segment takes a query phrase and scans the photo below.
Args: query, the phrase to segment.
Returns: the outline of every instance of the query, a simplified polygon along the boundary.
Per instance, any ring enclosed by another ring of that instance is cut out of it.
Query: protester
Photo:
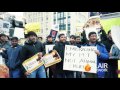
[[[107,74],[107,78],[118,78],[118,72],[117,74],[118,65],[118,61],[120,58],[120,51],[118,47],[114,44],[113,44],[110,51],[110,55],[109,66],[108,70],[109,72]]]
[[[4,48],[2,49],[5,50],[9,48],[10,46],[10,45],[9,41],[6,41],[6,35],[4,34],[0,34],[0,48]]]
[[[111,30],[108,31],[107,39],[103,40],[102,39],[102,43],[106,46],[107,51],[110,52],[111,47],[114,43],[112,39],[111,32]]]
[[[107,39],[105,40],[100,41],[105,45],[108,52],[109,54],[110,52],[110,50],[112,46],[114,43],[112,39],[111,32],[111,30],[109,30],[107,35]],[[114,62],[112,58],[111,60],[104,61],[108,64],[108,72],[106,72],[106,78],[109,78],[113,77],[113,76],[112,72],[115,65],[116,65],[115,62],[115,60]]]
[[[49,76],[47,77],[52,78],[56,77],[55,74],[55,65],[53,65],[49,67],[50,68],[45,71],[49,70],[47,71],[49,71]],[[54,45],[55,43],[53,40],[52,36],[50,35],[48,36],[47,37],[46,42],[42,45],[44,45],[44,50],[45,48],[45,46],[48,45]]]
[[[37,40],[37,36],[35,32],[30,31],[27,36],[28,38],[28,39],[25,43],[25,44],[22,49],[21,54],[21,58],[23,63],[26,59],[28,59],[38,53],[40,54],[39,57],[40,58],[43,56],[45,51],[44,50],[43,44]],[[41,66],[37,69],[31,73],[30,72],[26,72],[24,68],[23,67],[23,71],[27,77],[28,78],[46,78],[46,75],[45,68],[43,65]]]
[[[80,36],[76,36],[76,45],[79,47],[81,47],[82,44]]]
[[[5,64],[8,66],[10,74],[10,78],[21,78],[22,76],[21,65],[20,52],[22,50],[22,46],[18,45],[18,38],[17,37],[13,37],[11,40],[11,47],[8,48],[6,52],[6,53],[3,54],[3,56],[6,60],[7,63]]]
[[[98,33],[100,37],[100,41],[103,41],[107,39],[107,36],[105,31],[101,25],[100,31],[99,29]],[[84,44],[88,42],[89,42],[86,36],[85,28],[83,28],[83,33],[81,34],[82,36],[82,43]]]
[[[72,71],[63,70],[63,65],[64,57],[65,45],[70,45],[68,44],[70,43],[66,42],[66,38],[64,34],[61,34],[57,37],[59,38],[59,42],[55,44],[54,50],[55,49],[57,51],[60,56],[62,60],[61,62],[56,64],[56,71],[55,69],[56,74],[56,78],[73,78],[73,73],[70,72]]]
[[[98,42],[97,41],[97,36],[95,32],[90,32],[89,35],[89,41],[86,45],[85,43],[85,46],[97,46],[97,50],[95,50],[95,52],[97,55],[97,68],[100,63],[102,63],[100,64],[104,63],[105,60],[108,60],[109,56],[109,55],[105,47],[102,43]],[[91,73],[85,73],[87,79],[88,78],[105,78],[105,72],[103,71],[97,71],[97,74]],[[98,67],[98,69],[99,69],[99,68]]]
[[[70,41],[69,44],[71,45],[75,45],[76,47],[76,36],[75,35],[71,35],[70,37]]]

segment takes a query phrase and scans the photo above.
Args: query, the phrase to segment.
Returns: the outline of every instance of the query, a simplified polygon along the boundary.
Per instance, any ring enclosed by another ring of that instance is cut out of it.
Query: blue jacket
[[[16,46],[18,47],[12,47],[12,46],[8,48],[8,49],[3,55],[3,56],[6,60],[6,64],[9,68],[10,69],[15,69],[21,66],[20,53],[21,49],[22,51],[22,46],[18,45]]]
[[[97,48],[100,52],[100,56],[97,56],[97,68],[100,63],[102,63],[100,64],[104,63],[104,61],[109,59],[109,55],[105,47],[102,43],[97,43],[96,45],[92,45],[86,44],[83,46],[97,46]],[[98,78],[104,78],[105,76],[105,72],[103,71],[98,70],[97,75]],[[100,69],[100,68],[99,67],[99,69]],[[103,69],[104,69],[104,68],[103,67]],[[107,68],[106,67],[106,69],[107,69]]]

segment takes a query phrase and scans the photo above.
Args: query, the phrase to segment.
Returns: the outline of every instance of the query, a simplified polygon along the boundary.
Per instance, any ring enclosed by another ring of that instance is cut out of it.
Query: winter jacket
[[[60,73],[63,72],[63,65],[64,55],[65,49],[65,45],[69,45],[69,43],[68,42],[62,43],[64,42],[59,42],[57,43],[56,43],[53,49],[55,49],[58,53],[60,56],[62,60],[61,62],[56,64],[56,71]]]
[[[115,43],[113,41],[107,38],[107,39],[102,41],[102,42],[106,47],[107,51],[110,52],[111,46]]]
[[[20,52],[22,50],[22,46],[18,45],[16,47],[12,47],[12,46],[8,48],[6,52],[3,54],[3,58],[7,59],[6,60],[6,65],[10,68],[8,69],[14,70],[12,69],[20,68],[21,65]]]
[[[86,44],[83,46],[97,46],[98,51],[99,49],[100,55],[101,56],[97,56],[97,68],[100,63],[104,63],[104,61],[109,59],[109,55],[105,47],[102,43],[96,43],[96,45],[92,45]],[[96,75],[98,78],[104,78],[105,76],[105,72],[99,71],[99,69]],[[86,73],[86,75],[89,75],[93,73],[91,73]],[[93,74],[93,76],[94,76],[94,75]]]
[[[26,59],[28,59],[33,56],[39,52],[42,52],[44,56],[45,52],[45,51],[42,43],[38,41],[34,42],[36,43],[29,42],[31,41],[26,41],[24,46],[23,47],[21,53],[21,58],[23,63]],[[23,72],[25,72],[25,70],[23,67]]]
[[[3,48],[8,49],[10,47],[10,43],[8,42],[1,43],[0,41],[0,48]]]

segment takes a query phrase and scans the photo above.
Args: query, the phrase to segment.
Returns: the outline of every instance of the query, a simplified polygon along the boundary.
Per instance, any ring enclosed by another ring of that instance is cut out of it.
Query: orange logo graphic
[[[85,71],[90,71],[91,69],[91,67],[88,63],[85,67]]]

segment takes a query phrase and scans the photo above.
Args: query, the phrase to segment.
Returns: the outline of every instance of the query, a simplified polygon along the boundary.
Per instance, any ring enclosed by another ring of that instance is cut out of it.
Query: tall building
[[[87,20],[89,16],[89,13],[87,12],[55,12],[53,13],[54,17],[54,20],[53,18],[54,22],[53,24],[55,25],[59,25],[59,32],[64,33],[68,36],[72,35],[70,34],[74,34],[74,35],[82,30],[82,27]]]
[[[42,35],[44,39],[47,35],[49,35],[51,29],[54,29],[59,30],[59,33],[64,33],[68,36],[72,35],[73,34],[75,35],[81,32],[82,31],[82,27],[89,17],[89,15],[90,17],[89,12],[24,12],[23,15],[26,19],[26,22],[29,23],[36,22],[40,22],[41,28],[40,33],[41,31],[41,37]]]
[[[46,36],[50,35],[49,34],[51,29],[52,29],[53,21],[53,12],[24,12],[23,15],[25,18],[27,23],[40,22],[41,30],[40,28],[41,35],[39,36],[42,36],[45,40]]]

